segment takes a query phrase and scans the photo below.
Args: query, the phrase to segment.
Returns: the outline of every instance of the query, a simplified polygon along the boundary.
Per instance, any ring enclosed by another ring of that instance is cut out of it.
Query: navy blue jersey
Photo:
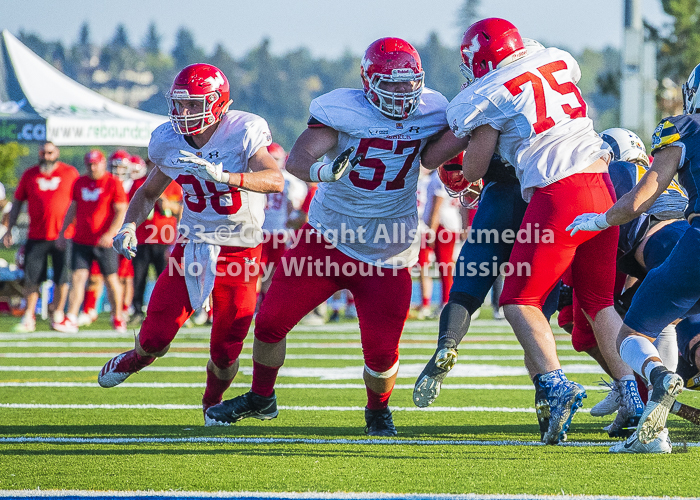
[[[686,211],[688,204],[688,198],[684,189],[674,180],[649,209],[646,213],[635,219],[620,226],[620,233],[618,247],[624,253],[630,252],[634,245],[641,227],[647,228],[648,224],[643,224],[649,214],[658,214],[662,212],[673,212],[682,213]],[[614,161],[609,166],[609,171],[616,195],[618,199],[633,189],[647,171],[646,167],[625,161]]]
[[[698,190],[700,186],[700,114],[691,114],[689,115],[680,115],[666,118],[662,120],[655,130],[652,138],[651,155],[663,148],[672,144],[682,145],[684,150],[684,157],[682,165],[678,170],[678,178],[681,185],[687,190],[689,201],[686,215],[693,213],[700,213],[700,203]]]

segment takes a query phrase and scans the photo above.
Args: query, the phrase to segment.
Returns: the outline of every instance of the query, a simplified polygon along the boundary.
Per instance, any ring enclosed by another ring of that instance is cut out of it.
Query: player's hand
[[[310,177],[313,182],[334,182],[340,179],[363,159],[363,155],[357,155],[350,161],[350,156],[356,148],[350,147],[337,156],[333,162],[329,164],[321,162],[317,162],[312,165],[310,171]]]
[[[206,181],[210,181],[227,184],[229,181],[229,173],[222,171],[223,166],[222,163],[214,164],[187,151],[180,150],[180,152],[183,156],[178,159],[179,162],[192,164],[185,167],[185,171],[190,174],[194,175]]]
[[[137,245],[137,239],[135,234],[136,226],[134,223],[124,223],[122,227],[112,241],[111,245],[117,253],[130,260],[136,255]]]
[[[571,231],[571,236],[573,236],[579,231],[601,231],[606,229],[611,226],[607,221],[605,212],[603,213],[587,213],[577,216],[574,220],[566,229],[567,231]]]

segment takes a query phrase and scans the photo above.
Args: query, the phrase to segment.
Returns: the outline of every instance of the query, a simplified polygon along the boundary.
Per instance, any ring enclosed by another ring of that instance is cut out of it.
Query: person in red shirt
[[[14,195],[15,202],[12,207],[4,240],[5,247],[14,244],[11,231],[16,222],[24,202],[27,202],[29,221],[28,239],[25,245],[25,274],[24,293],[27,305],[23,319],[13,330],[20,332],[30,332],[35,330],[36,324],[34,312],[38,301],[40,284],[47,279],[48,256],[51,255],[54,275],[53,279],[56,284],[53,301],[50,307],[52,311],[52,325],[62,320],[67,295],[70,272],[67,264],[70,257],[70,247],[58,248],[57,240],[70,204],[73,185],[79,174],[75,167],[58,161],[60,153],[58,147],[47,141],[39,149],[39,163],[23,173]]]
[[[136,234],[139,250],[132,260],[134,272],[134,292],[133,301],[134,313],[129,322],[129,326],[139,326],[145,318],[143,311],[145,290],[149,267],[152,263],[158,276],[165,270],[170,247],[174,244],[178,234],[177,225],[182,209],[182,189],[174,180],[168,186],[156,202],[153,210],[142,224],[137,227]],[[133,198],[136,192],[146,181],[147,175],[134,180],[133,184],[129,193],[129,199]],[[149,175],[155,164],[148,159],[145,164]]]
[[[69,208],[58,241],[59,246],[65,245],[65,229],[75,219],[75,234],[73,238],[72,274],[68,311],[63,321],[54,325],[55,330],[71,333],[78,333],[77,315],[84,297],[85,287],[93,261],[97,261],[105,280],[112,312],[112,322],[115,330],[126,332],[126,324],[122,317],[122,292],[117,273],[118,266],[117,255],[111,248],[112,239],[122,224],[127,205],[127,197],[120,181],[106,171],[106,159],[100,150],[92,150],[85,155],[85,163],[88,171],[87,175],[81,176],[74,184]]]

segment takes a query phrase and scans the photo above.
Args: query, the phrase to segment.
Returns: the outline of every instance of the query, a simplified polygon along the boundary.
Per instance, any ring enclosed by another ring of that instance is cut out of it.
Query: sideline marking
[[[530,385],[484,384],[443,384],[441,389],[474,390],[518,390],[533,391],[534,387]],[[102,388],[95,382],[90,383],[84,382],[0,382],[0,387],[61,387]],[[153,389],[168,388],[197,388],[201,389],[206,387],[206,383],[132,382],[125,382],[114,388],[149,388]],[[276,389],[354,389],[363,390],[367,387],[363,384],[339,384],[335,383],[321,384],[282,384],[275,384]],[[602,391],[609,392],[609,387],[603,386],[583,386],[586,391]],[[414,384],[395,384],[394,390],[414,390]],[[229,387],[249,389],[250,383],[234,383]]]

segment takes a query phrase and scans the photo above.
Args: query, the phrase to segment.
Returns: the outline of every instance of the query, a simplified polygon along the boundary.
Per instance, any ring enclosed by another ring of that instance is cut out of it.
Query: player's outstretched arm
[[[437,135],[437,139],[428,143],[421,153],[421,164],[426,168],[432,170],[436,169],[441,165],[453,158],[466,149],[471,137],[466,135],[464,138],[457,138],[450,129],[446,129]]]
[[[463,160],[463,171],[465,179],[470,182],[475,182],[484,177],[486,174],[492,158],[495,152],[500,132],[488,125],[481,125],[472,131],[471,138],[468,145],[465,150]]]
[[[607,211],[606,220],[611,225],[621,225],[636,218],[649,209],[659,196],[666,190],[676,174],[684,155],[681,147],[669,146],[656,152],[652,165],[632,190],[623,196]]]
[[[579,231],[600,231],[614,225],[622,225],[636,218],[649,209],[661,194],[666,190],[676,174],[684,158],[683,148],[670,146],[658,151],[655,155],[653,164],[631,191],[622,196],[606,213],[587,213],[577,216],[574,220],[566,229],[571,231],[572,236]]]
[[[284,178],[277,163],[265,147],[258,150],[248,161],[248,165],[252,172],[241,174],[231,173],[228,184],[232,186],[240,187],[246,190],[261,193],[276,193],[283,192],[285,183]]]
[[[320,127],[316,128],[308,128],[299,136],[291,150],[286,164],[286,168],[291,174],[304,181],[309,182],[318,182],[311,179],[310,170],[313,165],[329,151],[335,148],[338,143],[338,132],[334,129],[330,127]]]

